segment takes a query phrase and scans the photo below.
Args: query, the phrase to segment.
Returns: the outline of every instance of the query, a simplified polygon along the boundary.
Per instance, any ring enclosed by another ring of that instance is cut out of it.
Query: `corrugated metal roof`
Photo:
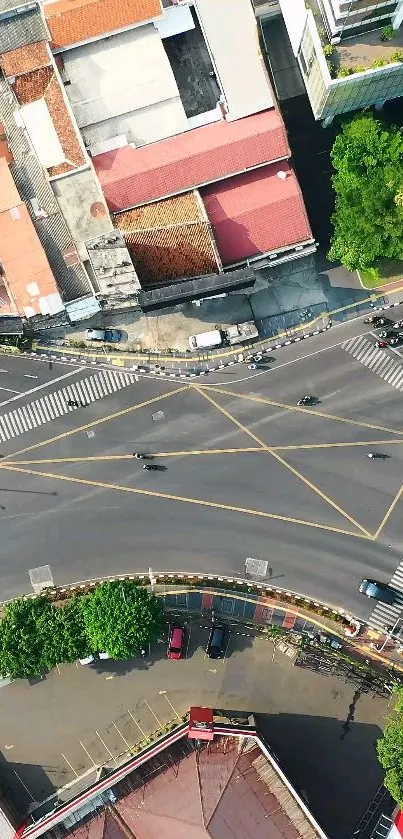
[[[172,195],[202,185],[274,160],[288,158],[290,154],[284,125],[277,111],[273,109],[233,122],[222,122],[211,124],[139,149],[125,147],[93,157],[93,161],[109,207],[113,211],[123,210]]]
[[[217,294],[243,288],[250,288],[256,282],[256,274],[250,267],[224,273],[211,275],[195,279],[175,283],[149,291],[140,292],[138,296],[139,304],[143,312],[165,308]]]
[[[161,101],[168,100],[179,96],[177,85],[159,34],[153,25],[146,25],[136,29],[117,34],[112,38],[94,42],[66,52],[63,56],[66,75],[70,82],[66,90],[80,128],[147,107]],[[185,117],[183,127],[188,124]]]
[[[21,317],[15,316],[0,316],[0,335],[22,335],[24,330],[23,329],[23,322]],[[0,830],[0,836],[2,835],[1,828]]]
[[[258,32],[252,4],[249,0],[194,0],[201,25],[211,51],[218,78],[221,84],[228,107],[230,120],[238,119],[272,107],[274,103],[271,87],[259,46]]]
[[[64,162],[64,153],[53,122],[49,113],[47,105],[44,99],[39,99],[24,106],[20,109],[20,113],[23,120],[33,146],[39,160],[46,169]]]
[[[230,265],[260,254],[274,252],[278,249],[312,240],[312,236],[301,192],[294,172],[287,162],[281,162],[223,181],[205,188],[200,191],[207,213],[212,225],[219,252],[224,265]],[[278,172],[286,173],[286,177],[278,177]]]
[[[0,213],[15,207],[22,202],[15,184],[7,162],[5,158],[0,158]]]
[[[0,28],[0,53],[11,51],[28,44],[46,40],[48,36],[45,25],[38,8],[26,10],[22,6],[9,12],[8,17],[2,17]]]

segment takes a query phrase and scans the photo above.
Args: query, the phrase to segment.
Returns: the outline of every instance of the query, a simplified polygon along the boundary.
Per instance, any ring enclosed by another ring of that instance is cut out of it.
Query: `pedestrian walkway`
[[[383,350],[376,347],[373,342],[362,336],[358,336],[345,342],[341,345],[343,349],[357,360],[383,379],[390,385],[398,390],[403,391],[403,360],[396,360],[392,358]]]
[[[368,621],[368,625],[376,630],[388,633],[394,628],[394,635],[400,634],[403,628],[403,560],[399,565],[388,586],[401,594],[397,595],[396,603],[391,605],[378,602],[373,612]]]
[[[6,414],[0,415],[0,441],[5,442],[79,408],[90,404],[134,383],[135,376],[123,371],[103,370],[89,377],[81,379],[63,388],[17,408]],[[75,404],[68,405],[69,400]]]

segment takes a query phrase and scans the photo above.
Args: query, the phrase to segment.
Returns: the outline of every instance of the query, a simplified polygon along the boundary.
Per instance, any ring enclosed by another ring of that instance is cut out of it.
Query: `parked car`
[[[170,625],[167,655],[168,658],[177,660],[182,658],[184,653],[185,631],[183,627],[176,624]]]
[[[359,592],[365,594],[367,597],[372,598],[389,605],[394,605],[396,598],[396,592],[387,585],[387,584],[373,580],[363,579],[359,587]]]
[[[87,341],[101,341],[113,343],[121,341],[122,334],[120,330],[110,329],[87,329],[85,336]]]
[[[88,665],[93,663],[95,660],[95,656],[91,654],[88,654],[88,655],[84,657],[79,659],[79,663],[84,666],[84,665]]]
[[[215,624],[212,627],[208,641],[206,651],[209,658],[216,659],[220,658],[223,656],[225,648],[226,632],[226,628],[222,625]]]

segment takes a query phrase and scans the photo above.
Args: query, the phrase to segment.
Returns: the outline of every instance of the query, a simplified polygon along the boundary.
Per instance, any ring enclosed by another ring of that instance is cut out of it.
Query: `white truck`
[[[189,336],[189,345],[191,350],[206,349],[214,348],[222,345],[223,341],[223,334],[220,329],[210,331]]]
[[[239,324],[236,324],[225,329],[218,329],[194,335],[189,337],[189,345],[191,350],[210,349],[218,347],[225,343],[231,346],[238,344],[254,339],[258,337],[258,331],[253,320]]]

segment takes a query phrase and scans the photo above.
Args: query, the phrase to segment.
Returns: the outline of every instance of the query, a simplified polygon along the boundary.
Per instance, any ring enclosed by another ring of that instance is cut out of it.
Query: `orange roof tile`
[[[44,98],[50,113],[67,161],[77,166],[82,166],[85,162],[85,158],[74,126],[70,117],[58,79],[54,75],[45,92]],[[59,174],[58,167],[49,168],[49,175],[52,176]]]
[[[54,73],[52,66],[48,66],[33,71],[17,77],[13,85],[14,92],[20,104],[24,105],[35,101],[43,97],[48,86],[53,77]]]
[[[158,0],[122,0],[118,3],[114,0],[59,0],[44,6],[44,11],[51,34],[54,48],[61,47],[88,40],[128,26],[147,21],[162,15],[162,3]]]
[[[219,268],[210,228],[195,193],[188,193],[174,198],[155,203],[122,213],[115,217],[114,223],[122,232],[129,250],[134,260],[137,273],[144,288],[170,283],[172,280],[212,273],[216,273]]]
[[[8,164],[5,158],[0,158],[0,213],[17,206],[21,203],[21,199],[8,166]]]
[[[39,298],[58,293],[57,286],[45,254],[28,212],[26,205],[22,203],[5,159],[0,159],[0,258],[3,266],[7,288],[16,305],[19,314],[24,315],[26,307],[40,313]]]
[[[51,61],[46,41],[42,41],[23,46],[1,55],[0,58],[0,64],[6,76],[15,76],[24,74],[36,69],[47,66]]]

